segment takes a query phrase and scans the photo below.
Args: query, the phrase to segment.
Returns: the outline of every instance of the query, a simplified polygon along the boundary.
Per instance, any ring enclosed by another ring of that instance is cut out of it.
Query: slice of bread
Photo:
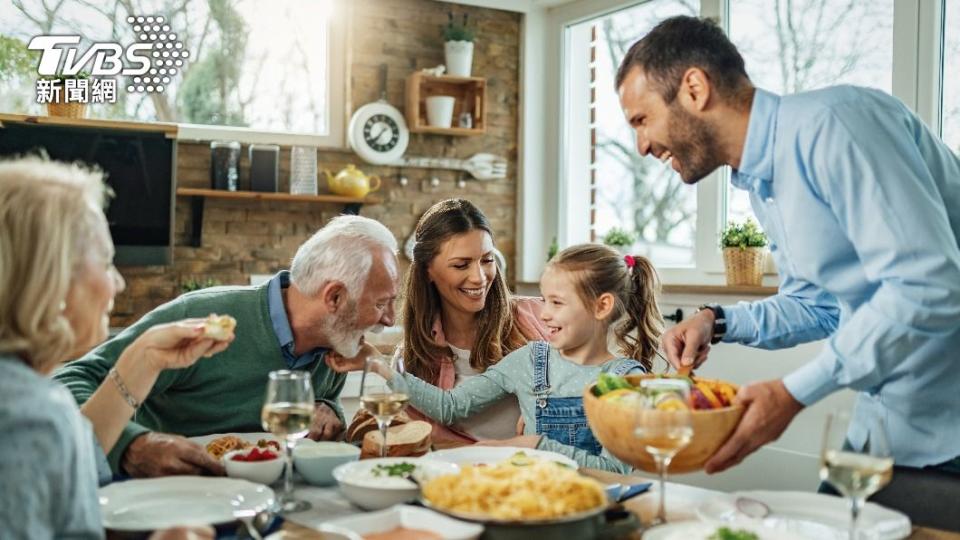
[[[378,430],[376,419],[370,413],[363,409],[359,409],[345,432],[345,441],[351,443],[357,444],[362,441],[367,433]],[[398,426],[409,422],[412,420],[406,415],[402,413],[395,417],[391,423],[391,426]]]
[[[422,421],[413,421],[399,425],[394,425],[388,428],[387,443],[387,456],[394,457],[413,457],[422,455],[429,451],[432,443],[431,435],[432,427],[429,423]],[[382,437],[378,429],[364,435],[360,459],[380,456]]]

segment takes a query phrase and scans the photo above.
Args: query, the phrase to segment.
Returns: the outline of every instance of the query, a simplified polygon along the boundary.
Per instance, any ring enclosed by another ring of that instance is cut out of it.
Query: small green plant
[[[184,281],[180,285],[182,293],[185,293],[207,288],[222,285],[220,281],[210,278],[205,279],[207,280],[200,280],[191,278]]]
[[[447,25],[443,27],[443,35],[444,41],[462,41],[473,42],[474,38],[474,34],[472,30],[468,28],[468,13],[463,13],[462,25],[455,22],[453,11],[448,11],[448,21]]]
[[[66,75],[62,73],[58,73],[54,75],[41,77],[42,79],[47,80],[57,80],[62,81],[72,79],[89,79],[91,74],[85,71],[81,71],[77,73],[72,75]]]
[[[549,261],[554,257],[555,257],[559,250],[558,242],[556,236],[554,236],[551,243],[548,248],[547,257],[547,261]]]
[[[605,245],[617,247],[627,247],[633,245],[636,239],[633,233],[620,228],[614,227],[605,234],[602,240]]]
[[[720,242],[721,248],[726,248],[737,247],[741,249],[756,247],[763,247],[767,245],[767,238],[765,234],[753,220],[747,219],[742,224],[731,221],[721,233]]]

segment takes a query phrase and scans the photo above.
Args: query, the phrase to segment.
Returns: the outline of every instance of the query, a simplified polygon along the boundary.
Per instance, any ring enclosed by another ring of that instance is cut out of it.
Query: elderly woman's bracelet
[[[121,396],[131,408],[135,410],[139,408],[140,404],[132,395],[122,380],[116,368],[117,367],[112,367],[109,372],[108,375],[112,380]]]

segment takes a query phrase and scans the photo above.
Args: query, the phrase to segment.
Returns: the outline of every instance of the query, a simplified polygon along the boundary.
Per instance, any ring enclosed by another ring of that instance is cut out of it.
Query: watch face
[[[367,119],[363,126],[363,138],[367,145],[374,150],[380,152],[387,152],[393,149],[399,141],[400,137],[400,131],[399,127],[393,118],[387,115],[381,114],[376,114]]]

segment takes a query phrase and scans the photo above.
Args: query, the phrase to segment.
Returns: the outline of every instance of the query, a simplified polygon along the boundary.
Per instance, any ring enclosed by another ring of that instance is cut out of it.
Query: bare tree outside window
[[[670,166],[652,157],[641,157],[637,151],[634,133],[624,119],[613,83],[615,72],[629,47],[662,20],[675,15],[697,15],[700,3],[694,0],[654,0],[594,21],[596,70],[594,107],[596,111],[594,161],[596,211],[593,226],[594,237],[601,238],[614,227],[634,233],[637,241],[632,248],[635,253],[649,256],[657,265],[678,266],[693,266],[694,260],[696,190],[682,183]]]
[[[744,57],[748,74],[756,86],[783,95],[839,84],[852,84],[877,88],[890,93],[892,85],[893,0],[733,0],[730,9],[730,36]],[[742,220],[752,215],[747,194],[728,185],[727,202],[727,220]]]
[[[118,77],[117,101],[114,105],[98,104],[89,108],[91,116],[111,119],[174,122],[244,127],[267,130],[317,134],[328,133],[327,95],[328,19],[332,0],[124,0],[12,0],[0,3],[0,112],[43,114],[35,98],[36,69],[39,55],[25,49],[32,36],[44,34],[80,34],[82,54],[95,40],[129,45],[138,39],[126,17],[162,15],[189,55],[160,93],[133,93],[126,91],[127,77]]]

